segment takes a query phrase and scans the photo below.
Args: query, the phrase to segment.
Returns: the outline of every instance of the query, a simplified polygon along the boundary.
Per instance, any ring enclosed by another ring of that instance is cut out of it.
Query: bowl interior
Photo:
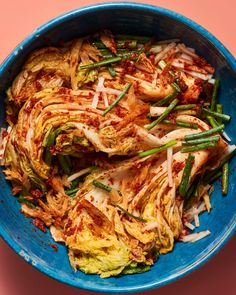
[[[211,214],[204,213],[200,218],[201,224],[199,231],[209,229],[212,234],[204,239],[192,244],[176,243],[174,251],[167,255],[163,255],[148,273],[106,279],[102,279],[95,275],[85,275],[79,271],[75,273],[72,270],[67,257],[67,249],[62,245],[58,245],[58,252],[54,252],[50,244],[54,242],[49,233],[44,234],[33,226],[31,220],[20,213],[20,207],[16,199],[12,197],[10,185],[5,179],[1,170],[0,175],[0,232],[11,247],[30,263],[40,270],[61,281],[82,288],[104,292],[123,292],[143,290],[164,284],[187,273],[208,259],[223,243],[231,234],[235,226],[235,220],[236,204],[235,200],[236,188],[236,160],[234,159],[231,163],[229,192],[227,197],[222,197],[219,181],[215,185],[215,190],[212,195],[212,201],[213,209]],[[45,25],[36,31],[16,49],[0,68],[0,126],[4,126],[4,108],[5,90],[19,71],[28,54],[36,48],[54,44],[59,44],[74,37],[83,36],[104,29],[109,29],[116,33],[134,34],[150,36],[154,36],[158,39],[179,38],[188,45],[196,49],[198,53],[206,58],[217,70],[217,75],[221,77],[220,100],[224,107],[224,112],[230,115],[232,119],[226,130],[232,141],[236,142],[236,135],[234,129],[236,122],[236,85],[235,64],[229,63],[228,53],[222,49],[220,44],[214,41],[213,37],[195,24],[176,14],[160,8],[145,5],[125,3],[121,4],[115,3],[100,5],[75,11],[61,17]],[[204,32],[202,36],[198,31]]]

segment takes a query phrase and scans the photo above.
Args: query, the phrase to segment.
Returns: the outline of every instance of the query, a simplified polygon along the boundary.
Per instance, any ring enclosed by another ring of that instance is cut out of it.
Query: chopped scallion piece
[[[223,108],[222,104],[217,104],[216,107],[216,112],[222,114],[223,112]],[[218,118],[218,121],[221,125],[222,123],[222,119]]]
[[[228,191],[229,175],[229,163],[227,162],[223,165],[222,170],[222,193],[223,195],[227,195]]]
[[[111,187],[100,182],[96,180],[92,180],[94,181],[92,182],[94,186],[95,186],[108,192],[111,192],[112,191],[112,187]]]
[[[132,214],[123,208],[119,205],[114,203],[112,203],[112,204],[122,211],[124,214],[139,221],[144,222],[148,222],[144,219],[139,217]]]
[[[216,141],[210,142],[208,140],[208,142],[197,144],[192,146],[188,146],[181,149],[181,152],[184,153],[197,151],[216,147],[217,143]]]
[[[176,140],[172,140],[167,143],[157,148],[156,148],[142,152],[141,152],[138,154],[140,158],[141,157],[145,157],[153,154],[158,153],[169,148],[169,147],[173,146],[177,144],[177,141]]]
[[[186,135],[184,139],[186,140],[184,141],[187,141],[201,138],[206,137],[210,135],[214,134],[223,130],[224,129],[224,125],[222,124],[215,128],[210,129],[206,131],[194,134]]]
[[[183,146],[187,146],[196,145],[208,142],[218,142],[220,138],[220,136],[213,136],[211,137],[203,138],[192,140],[187,141],[182,143]]]
[[[85,65],[80,66],[81,71],[83,69],[92,69],[103,66],[114,63],[121,61],[121,57],[113,57],[111,58],[102,60],[102,61],[97,62]]]
[[[123,91],[115,100],[102,114],[102,116],[104,116],[116,106],[116,103],[117,105],[122,98],[123,98],[130,88],[131,87],[131,83],[130,83],[126,85]]]
[[[223,121],[230,121],[231,117],[229,115],[223,114],[209,110],[205,108],[203,108],[203,111],[207,114],[214,117],[222,120]]]
[[[37,207],[33,204],[34,203],[29,200],[25,199],[25,197],[21,195],[18,197],[18,201],[21,203],[22,203],[26,204],[28,207],[32,208],[36,208]]]
[[[108,70],[111,76],[114,77],[116,76],[116,72],[112,65],[109,65],[108,68]]]
[[[178,93],[181,92],[181,89],[179,85],[175,82],[174,82],[172,83],[171,84],[172,88],[174,88]]]
[[[137,40],[119,40],[115,43],[117,44],[117,48],[120,49],[132,49],[136,48],[137,44]],[[94,46],[98,48],[99,49],[106,49],[108,50],[106,46],[100,41],[96,41],[92,43],[93,45]]]
[[[188,104],[184,105],[179,105],[175,107],[175,110],[188,110],[196,107],[198,105],[194,104]]]
[[[207,117],[206,117],[210,125],[214,128],[218,127],[219,125],[217,121],[216,121],[214,117],[208,115]]]
[[[65,191],[66,195],[71,196],[69,197],[74,197],[79,190],[79,188],[72,188],[74,189],[69,189]]]
[[[69,156],[64,155],[60,154],[58,154],[58,160],[65,174],[70,175],[71,171],[70,164]]]
[[[219,78],[216,78],[215,81],[213,88],[212,98],[211,105],[210,107],[211,111],[215,111],[216,105],[216,103],[218,91],[220,81]]]
[[[144,49],[141,49],[133,51],[129,51],[119,52],[118,50],[117,57],[119,57],[123,60],[124,59],[132,60],[136,60],[140,54],[144,52]],[[102,53],[104,58],[106,59],[113,58],[114,58],[114,55],[108,52],[109,53]]]
[[[174,125],[181,127],[187,128],[198,129],[198,125],[193,123],[184,122],[180,121],[171,122],[171,121],[166,119],[161,122],[164,124],[172,125],[176,126]]]
[[[179,192],[181,196],[185,197],[188,189],[189,183],[191,172],[194,162],[195,156],[190,154],[189,154],[184,168],[182,177],[181,182],[179,188]]]

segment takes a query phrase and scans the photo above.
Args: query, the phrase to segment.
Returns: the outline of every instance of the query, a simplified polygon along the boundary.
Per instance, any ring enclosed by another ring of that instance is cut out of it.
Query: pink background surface
[[[104,2],[106,1],[56,0],[6,0],[8,1],[0,0],[1,5],[0,20],[0,38],[1,42],[0,59],[1,63],[13,48],[36,28],[45,22],[54,17],[69,10],[73,9],[96,2]],[[236,295],[236,236],[234,236],[226,246],[209,262],[195,272],[180,280],[162,288],[138,294],[155,295],[153,294],[163,295],[178,294],[185,295],[189,294],[194,295],[198,294],[231,295]],[[95,293],[79,290],[59,283],[47,277],[31,267],[19,257],[0,239],[0,295],[37,295],[45,294],[70,295],[75,294],[88,295]],[[202,25],[212,33],[236,56],[236,42],[235,33],[236,29],[235,14],[235,0],[227,0],[223,1],[215,0],[197,0],[199,1],[181,0],[143,1],[135,2],[144,2],[160,6],[174,10],[192,19]]]

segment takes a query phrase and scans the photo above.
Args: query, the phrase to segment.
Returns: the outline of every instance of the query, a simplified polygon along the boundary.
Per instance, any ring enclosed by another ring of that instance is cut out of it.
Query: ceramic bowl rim
[[[21,51],[33,41],[36,36],[43,34],[55,26],[76,17],[93,12],[95,12],[112,9],[133,9],[139,11],[145,10],[151,12],[161,14],[183,23],[199,33],[213,44],[224,57],[235,74],[236,72],[236,61],[232,54],[228,51],[222,43],[208,31],[195,22],[180,14],[165,8],[144,3],[130,2],[105,2],[82,7],[68,12],[58,16],[50,20],[38,28],[22,41],[7,57],[0,66],[0,77],[18,54]],[[56,270],[51,270],[40,264],[34,265],[33,260],[24,258],[28,263],[32,265],[41,272],[56,280],[71,286],[91,291],[112,293],[129,292],[137,292],[152,289],[166,284],[176,280],[190,273],[198,268],[216,254],[226,243],[232,236],[236,229],[236,221],[229,225],[228,229],[213,248],[198,260],[183,270],[161,281],[148,284],[144,284],[137,287],[124,287],[126,288],[119,287],[101,286],[101,288],[90,286],[84,281],[82,284],[67,278],[62,277],[58,275]],[[18,244],[16,244],[8,233],[4,231],[0,223],[0,235],[5,241],[20,257],[23,250]]]

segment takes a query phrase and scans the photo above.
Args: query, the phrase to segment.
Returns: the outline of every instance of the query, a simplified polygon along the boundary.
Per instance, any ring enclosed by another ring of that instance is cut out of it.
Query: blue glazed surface
[[[55,279],[73,286],[99,292],[136,292],[164,285],[192,271],[204,263],[218,251],[234,232],[236,227],[236,203],[235,199],[236,191],[236,158],[231,162],[231,166],[229,193],[227,197],[221,197],[220,183],[216,183],[216,188],[212,197],[213,210],[209,216],[206,212],[200,217],[201,223],[199,230],[210,229],[211,235],[204,239],[192,244],[177,243],[173,252],[167,255],[162,255],[157,263],[146,273],[116,278],[102,279],[94,275],[86,275],[80,272],[74,273],[69,264],[67,257],[67,250],[63,245],[59,245],[57,253],[49,246],[53,241],[49,233],[45,234],[34,228],[30,219],[26,218],[19,212],[20,207],[16,199],[11,196],[10,185],[4,178],[2,171],[0,171],[0,233],[3,238],[13,249],[17,253],[39,270]],[[51,21],[36,30],[17,47],[4,62],[0,68],[0,126],[4,126],[4,90],[10,85],[12,80],[19,71],[26,57],[33,49],[51,44],[56,44],[63,40],[69,39],[76,36],[83,36],[104,28],[108,28],[115,32],[155,36],[159,39],[180,38],[188,45],[195,48],[200,55],[205,56],[216,69],[221,78],[220,100],[224,107],[224,111],[232,116],[231,122],[225,129],[235,144],[236,140],[235,126],[236,122],[236,62],[232,56],[217,39],[199,25],[176,13],[162,8],[143,4],[125,2],[123,3],[106,3],[83,8],[70,12]]]

